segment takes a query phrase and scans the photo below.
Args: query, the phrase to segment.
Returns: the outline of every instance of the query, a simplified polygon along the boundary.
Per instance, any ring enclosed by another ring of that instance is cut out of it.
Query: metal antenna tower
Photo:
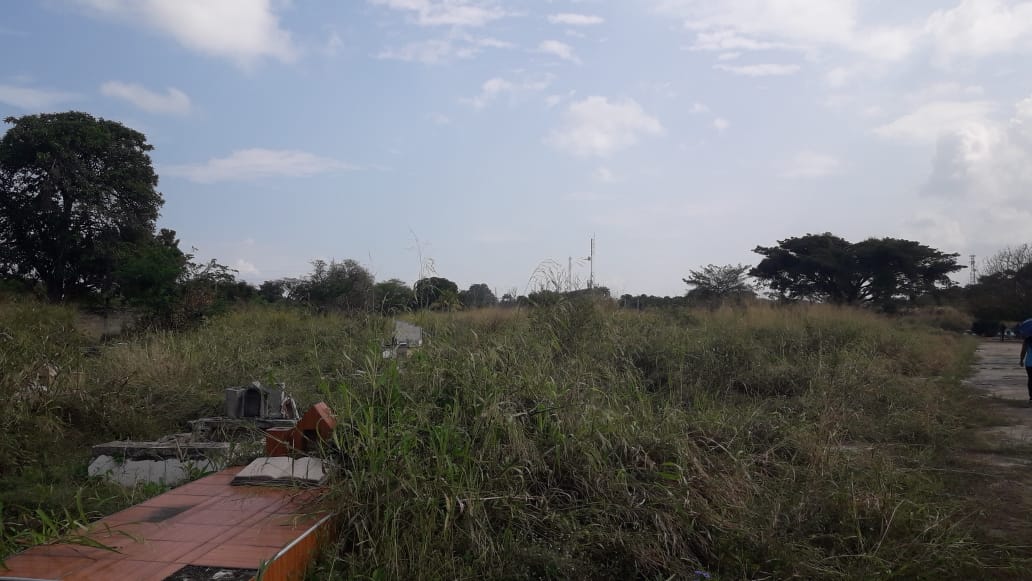
[[[572,267],[572,256],[568,256],[568,270],[566,284],[566,292],[570,292],[573,290]]]
[[[590,245],[590,254],[587,259],[589,263],[590,268],[589,275],[588,288],[590,289],[594,288],[594,268],[595,246],[595,238],[592,234]]]
[[[973,285],[977,283],[976,259],[976,255],[972,254],[968,256],[970,256],[970,273],[969,284]]]

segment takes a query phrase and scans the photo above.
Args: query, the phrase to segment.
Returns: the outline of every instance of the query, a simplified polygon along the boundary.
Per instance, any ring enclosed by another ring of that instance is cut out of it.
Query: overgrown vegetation
[[[965,422],[967,396],[956,380],[970,361],[972,346],[959,336],[921,327],[901,326],[866,312],[820,307],[764,308],[670,315],[611,312],[586,303],[567,302],[521,316],[512,314],[428,315],[421,317],[434,340],[398,369],[371,357],[365,370],[331,391],[344,424],[338,433],[344,475],[334,487],[331,506],[342,513],[344,526],[336,552],[323,565],[322,574],[362,578],[693,578],[699,570],[724,578],[959,577],[993,566],[1016,573],[1022,565],[1002,547],[982,543],[969,516],[979,508],[956,497],[949,464]]]
[[[805,305],[696,311],[640,312],[617,310],[586,298],[533,309],[499,309],[410,315],[427,330],[429,344],[398,363],[381,359],[380,344],[389,334],[388,320],[367,314],[319,315],[267,306],[239,307],[190,331],[148,333],[98,347],[76,332],[74,310],[30,301],[0,302],[0,396],[13,403],[0,442],[0,490],[7,552],[24,543],[29,530],[62,529],[42,522],[39,513],[65,515],[73,530],[80,514],[97,516],[131,500],[84,476],[89,444],[115,437],[152,437],[183,428],[186,420],[217,411],[223,387],[255,380],[284,381],[303,403],[326,398],[342,420],[336,436],[341,473],[326,504],[343,517],[339,542],[320,560],[319,578],[694,578],[698,570],[721,578],[958,577],[991,567],[1021,575],[1021,550],[983,542],[975,519],[979,502],[955,493],[965,485],[953,475],[952,456],[970,418],[958,379],[971,359],[972,345],[959,335],[858,310]]]

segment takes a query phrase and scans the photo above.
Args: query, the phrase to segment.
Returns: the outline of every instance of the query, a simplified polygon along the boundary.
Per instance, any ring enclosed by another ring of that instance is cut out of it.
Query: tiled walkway
[[[316,547],[318,531],[330,521],[326,514],[309,512],[320,491],[229,485],[239,468],[231,468],[180,487],[94,523],[90,537],[119,552],[67,544],[34,547],[6,560],[7,571],[0,566],[0,578],[51,580],[162,580],[187,565],[256,569],[266,565],[264,580],[300,578],[304,567]]]

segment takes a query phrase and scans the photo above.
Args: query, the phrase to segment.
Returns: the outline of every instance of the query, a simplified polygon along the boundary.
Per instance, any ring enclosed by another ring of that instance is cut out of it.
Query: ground
[[[978,444],[971,449],[967,457],[976,467],[981,466],[986,478],[983,490],[986,494],[1004,500],[993,505],[1005,508],[986,514],[990,535],[999,538],[1032,538],[1032,524],[1028,515],[1032,509],[1032,475],[1028,470],[1032,463],[1032,409],[1029,405],[1026,371],[1019,363],[1020,343],[994,340],[981,343],[977,350],[978,360],[968,384],[982,391],[987,409],[1000,419],[999,425],[979,429],[976,439]]]

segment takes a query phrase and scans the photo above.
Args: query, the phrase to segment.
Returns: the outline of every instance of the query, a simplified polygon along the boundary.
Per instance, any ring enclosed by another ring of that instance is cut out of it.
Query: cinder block
[[[327,441],[331,439],[333,432],[337,425],[337,421],[331,409],[324,402],[319,402],[310,407],[298,422],[296,429],[300,431],[308,440],[317,440],[310,443],[315,444],[319,441]]]
[[[287,456],[302,450],[303,443],[303,439],[300,431],[295,428],[269,428],[266,433],[266,456],[271,457],[276,457]]]

